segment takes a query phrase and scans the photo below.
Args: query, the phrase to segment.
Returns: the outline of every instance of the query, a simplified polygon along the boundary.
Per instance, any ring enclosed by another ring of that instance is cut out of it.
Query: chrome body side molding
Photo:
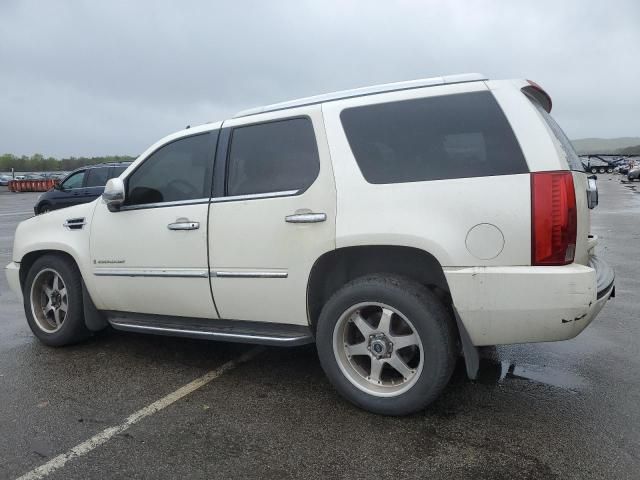
[[[226,278],[288,278],[288,272],[284,271],[239,271],[219,270],[210,272],[211,277]]]
[[[95,268],[93,273],[97,276],[137,277],[155,277],[178,278],[208,278],[210,273],[205,269],[175,269],[143,268]]]

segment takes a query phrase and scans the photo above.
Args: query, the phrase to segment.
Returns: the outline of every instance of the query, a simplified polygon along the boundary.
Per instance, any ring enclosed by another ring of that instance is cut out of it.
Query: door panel
[[[124,206],[112,213],[102,201],[97,202],[93,219],[90,243],[95,291],[102,309],[151,314],[204,318],[218,318],[210,289],[207,247],[207,218],[209,207],[214,152],[218,131],[210,131],[173,139],[150,153],[124,180],[126,191]]]
[[[320,167],[314,182],[302,193],[287,191],[251,194],[213,199],[209,214],[210,236],[209,241],[212,290],[221,318],[307,325],[306,293],[309,274],[316,259],[324,253],[335,248],[335,226],[336,196],[330,159],[322,122],[320,107],[315,106],[258,116],[251,119],[252,123],[280,120],[300,114],[310,117],[314,129],[318,152]],[[325,220],[312,223],[292,223],[288,216],[306,213],[321,213],[326,215]],[[246,119],[237,119],[228,124],[233,128],[251,123]],[[265,169],[265,175],[279,175],[277,171]],[[276,182],[283,189],[287,186]],[[297,176],[296,171],[288,176]]]
[[[211,294],[208,276],[206,232],[208,201],[203,203],[111,212],[103,202],[99,201],[93,217],[90,245],[94,276],[93,280],[101,308],[120,311],[204,318],[217,318]],[[184,217],[194,223],[199,223],[199,228],[192,230],[170,230],[167,226]]]

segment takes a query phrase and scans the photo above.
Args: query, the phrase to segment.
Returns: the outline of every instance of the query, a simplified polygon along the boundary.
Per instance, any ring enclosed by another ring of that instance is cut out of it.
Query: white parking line
[[[0,216],[10,216],[29,215],[33,215],[33,211],[27,211],[25,212],[18,212],[4,213],[0,213]]]
[[[33,480],[43,478],[63,466],[72,459],[85,455],[146,417],[158,412],[227,372],[237,366],[252,359],[264,349],[257,347],[250,350],[238,358],[230,361],[198,378],[151,404],[137,411],[131,415],[121,424],[107,428],[85,441],[77,445],[66,452],[55,457],[46,463],[21,476],[16,480]]]

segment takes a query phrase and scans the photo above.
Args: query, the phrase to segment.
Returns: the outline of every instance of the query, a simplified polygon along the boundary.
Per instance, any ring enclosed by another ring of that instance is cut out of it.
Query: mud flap
[[[83,281],[82,282],[82,286],[84,318],[85,324],[88,330],[95,332],[100,331],[107,327],[108,323],[105,317],[95,306]]]
[[[468,378],[474,381],[477,377],[479,366],[479,355],[478,348],[474,346],[466,329],[454,305],[453,309],[461,340],[466,369]]]

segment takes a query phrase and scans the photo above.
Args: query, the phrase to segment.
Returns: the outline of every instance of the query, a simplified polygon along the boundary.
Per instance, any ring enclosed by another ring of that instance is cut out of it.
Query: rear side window
[[[290,119],[235,128],[232,133],[228,162],[227,192],[229,196],[303,190],[311,185],[319,173],[319,156],[313,126],[307,117]]]
[[[529,97],[542,117],[545,121],[560,144],[563,151],[564,151],[570,170],[585,172],[584,166],[570,141],[564,132],[554,119],[536,100]]]
[[[129,165],[124,165],[126,166],[119,166],[113,167],[110,174],[110,178],[114,178],[118,177],[125,171],[128,166]]]
[[[466,93],[371,105],[346,109],[341,114],[341,121],[352,151],[363,175],[368,182],[376,184],[395,183],[526,173],[528,168],[520,147],[506,118],[490,92]]]
[[[108,179],[109,167],[98,167],[87,170],[86,176],[85,187],[96,187],[105,186]]]

